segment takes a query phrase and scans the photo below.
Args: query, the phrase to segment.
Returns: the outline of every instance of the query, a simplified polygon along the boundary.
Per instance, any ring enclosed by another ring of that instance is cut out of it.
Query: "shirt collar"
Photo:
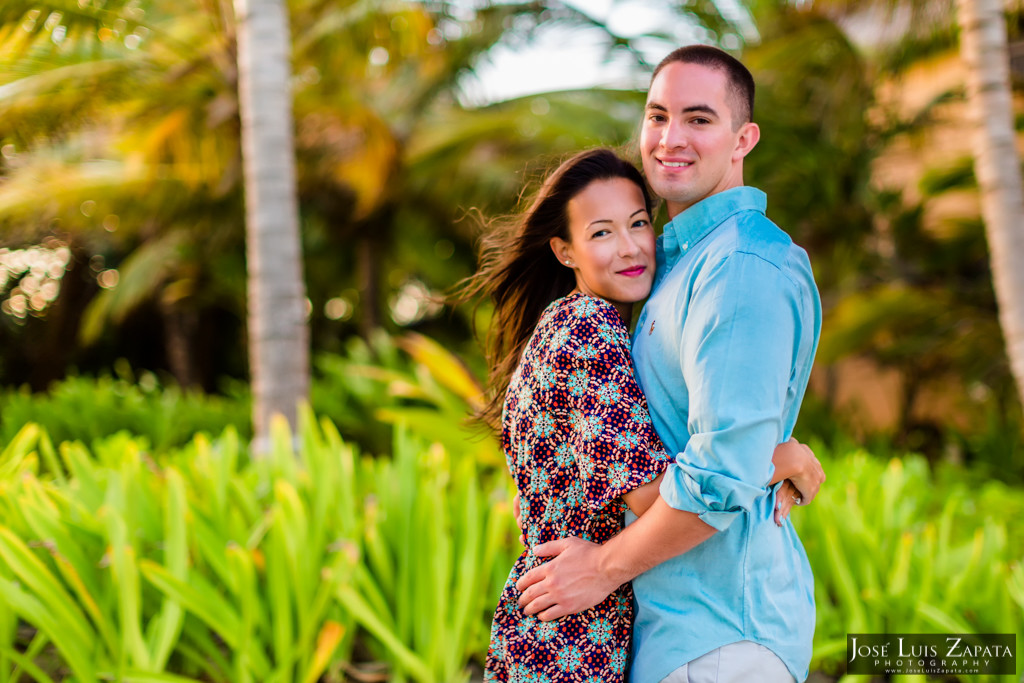
[[[764,213],[767,205],[766,194],[760,190],[749,186],[739,186],[707,197],[679,214],[665,226],[659,241],[658,267],[661,273],[666,272],[687,252],[729,217],[741,211],[752,210]]]

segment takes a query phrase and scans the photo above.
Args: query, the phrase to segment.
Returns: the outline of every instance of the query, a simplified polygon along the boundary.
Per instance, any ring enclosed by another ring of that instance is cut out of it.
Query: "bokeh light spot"
[[[345,321],[350,319],[353,313],[354,309],[353,305],[347,299],[339,297],[334,297],[326,302],[324,309],[324,314],[328,319]]]
[[[119,280],[119,272],[115,269],[110,269],[102,271],[98,276],[97,280],[100,286],[105,289],[111,289],[117,287]]]
[[[372,49],[369,54],[369,63],[375,66],[385,66],[389,61],[390,55],[387,49],[381,46],[377,46]]]

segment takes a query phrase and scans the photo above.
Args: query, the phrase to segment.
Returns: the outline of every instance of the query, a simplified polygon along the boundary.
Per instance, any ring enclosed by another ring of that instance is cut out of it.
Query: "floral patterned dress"
[[[628,332],[615,308],[604,300],[576,292],[551,304],[544,312],[511,380],[504,404],[502,441],[507,463],[518,488],[528,546],[572,535],[602,544],[623,528],[624,494],[652,480],[666,468],[669,461],[652,426],[644,398],[633,376]],[[627,583],[594,608],[550,622],[525,616],[518,606],[517,579],[543,561],[526,549],[511,570],[494,616],[484,681],[528,683],[615,683],[624,680],[633,618],[632,591]]]

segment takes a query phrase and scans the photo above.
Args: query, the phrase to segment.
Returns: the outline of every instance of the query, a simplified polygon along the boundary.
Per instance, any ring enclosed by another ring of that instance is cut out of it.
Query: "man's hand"
[[[522,593],[518,603],[527,615],[537,615],[541,621],[549,621],[586,610],[600,603],[622,584],[600,571],[601,550],[602,546],[576,537],[568,537],[536,546],[533,551],[537,556],[555,558],[548,562],[532,569],[519,579],[516,586]]]

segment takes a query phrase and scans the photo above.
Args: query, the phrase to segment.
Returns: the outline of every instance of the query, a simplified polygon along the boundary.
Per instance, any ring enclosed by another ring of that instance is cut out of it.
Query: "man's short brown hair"
[[[749,70],[738,60],[721,49],[706,45],[692,45],[678,48],[665,57],[656,67],[652,76],[652,83],[662,69],[669,64],[676,62],[695,64],[722,71],[726,74],[729,82],[729,91],[734,119],[732,123],[734,129],[745,123],[752,121],[755,89],[754,80]]]

